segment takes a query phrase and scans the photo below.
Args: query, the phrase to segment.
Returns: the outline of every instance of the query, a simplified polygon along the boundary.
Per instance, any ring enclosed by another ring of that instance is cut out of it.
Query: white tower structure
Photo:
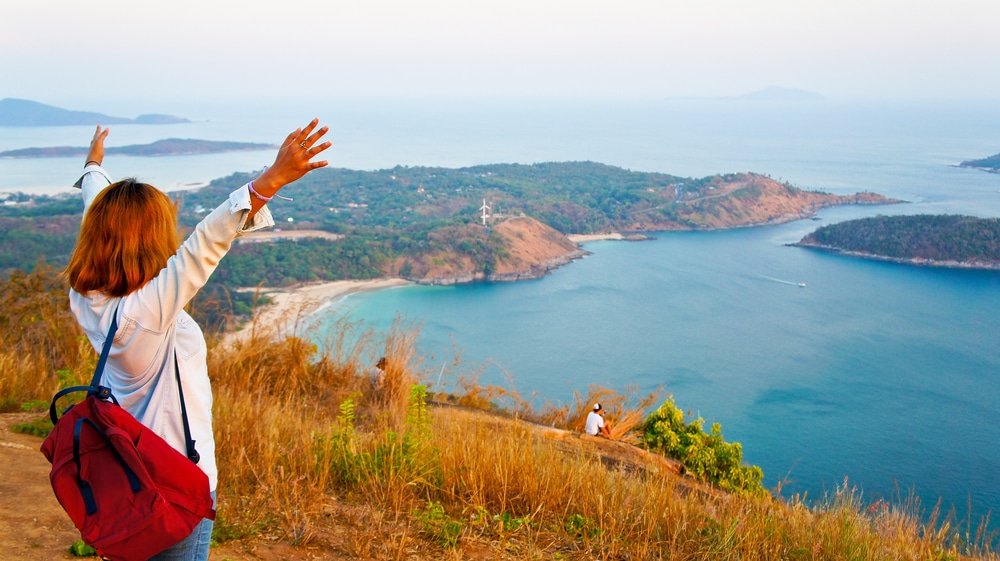
[[[482,213],[481,217],[483,225],[486,226],[487,224],[487,219],[490,217],[489,212],[491,209],[491,207],[487,205],[485,198],[484,197],[482,205],[480,209]]]

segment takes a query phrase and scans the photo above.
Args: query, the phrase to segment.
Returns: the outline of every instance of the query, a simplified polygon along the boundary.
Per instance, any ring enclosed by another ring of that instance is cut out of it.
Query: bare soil
[[[68,552],[68,547],[80,536],[54,497],[47,476],[49,465],[40,451],[41,438],[14,433],[9,430],[10,425],[31,420],[38,417],[39,413],[0,414],[0,549],[6,558],[28,561],[48,561],[56,559],[74,559]]]

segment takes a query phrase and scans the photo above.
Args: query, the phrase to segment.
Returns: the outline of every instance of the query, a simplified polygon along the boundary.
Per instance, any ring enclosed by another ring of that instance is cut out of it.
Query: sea
[[[584,245],[591,254],[536,280],[441,287],[411,286],[351,295],[324,308],[311,335],[321,342],[344,316],[383,333],[398,321],[419,330],[420,369],[434,389],[451,389],[459,375],[477,375],[480,383],[509,385],[536,404],[571,404],[592,385],[669,395],[691,416],[721,423],[727,439],[742,442],[745,462],[762,466],[767,485],[820,502],[844,484],[857,489],[866,501],[919,499],[927,512],[938,503],[965,525],[1000,509],[1000,272],[927,268],[858,259],[787,246],[821,225],[878,214],[948,213],[1000,218],[1000,176],[954,164],[1000,152],[1000,104],[988,101],[866,101],[758,102],[727,100],[391,100],[320,99],[298,104],[182,102],[148,108],[135,101],[98,109],[111,114],[176,113],[196,122],[164,126],[114,125],[107,145],[142,143],[168,137],[274,143],[315,113],[331,125],[330,165],[360,169],[423,165],[455,167],[487,163],[592,160],[636,170],[695,176],[752,170],[806,188],[841,194],[870,190],[908,202],[895,206],[824,208],[815,218],[779,225],[722,231],[658,233],[646,242],[599,241]],[[259,169],[274,155],[269,151],[162,158],[108,157],[107,166],[117,176],[133,175],[169,190],[193,187],[232,172]],[[0,160],[0,191],[65,192],[80,169],[79,159]],[[33,146],[86,145],[91,127],[45,128],[0,128],[0,150]]]

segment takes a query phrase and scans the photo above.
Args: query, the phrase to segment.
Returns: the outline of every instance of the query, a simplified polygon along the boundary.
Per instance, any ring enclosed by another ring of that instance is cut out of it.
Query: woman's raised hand
[[[285,185],[299,179],[311,170],[327,166],[328,162],[324,160],[312,161],[313,158],[331,146],[332,142],[328,141],[317,144],[329,130],[327,126],[323,126],[317,129],[319,119],[314,119],[304,128],[297,129],[288,136],[280,147],[273,165],[264,171],[260,177],[253,182],[255,190],[267,197],[272,196]]]
[[[103,164],[104,150],[104,142],[110,129],[106,128],[102,129],[100,125],[97,125],[94,135],[91,141],[89,150],[85,166],[95,162],[98,166]]]

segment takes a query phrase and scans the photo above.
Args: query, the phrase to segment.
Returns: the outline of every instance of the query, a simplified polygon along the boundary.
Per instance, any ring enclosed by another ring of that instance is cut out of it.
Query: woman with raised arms
[[[122,406],[181,453],[188,456],[176,379],[181,381],[191,437],[197,443],[198,465],[207,475],[213,498],[218,480],[212,424],[212,392],[207,370],[205,337],[196,322],[182,309],[205,284],[238,235],[274,225],[266,203],[285,186],[329,162],[313,160],[332,144],[321,140],[328,130],[315,120],[289,134],[279,149],[274,163],[254,180],[230,193],[228,198],[202,220],[182,244],[179,239],[176,206],[168,196],[152,186],[129,178],[114,182],[103,166],[104,144],[109,129],[96,127],[84,171],[76,186],[81,188],[85,208],[79,239],[67,269],[71,310],[96,350],[100,350],[115,316],[118,325],[101,385],[109,387]],[[157,560],[207,561],[213,522],[205,518],[187,538],[153,558]]]

